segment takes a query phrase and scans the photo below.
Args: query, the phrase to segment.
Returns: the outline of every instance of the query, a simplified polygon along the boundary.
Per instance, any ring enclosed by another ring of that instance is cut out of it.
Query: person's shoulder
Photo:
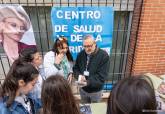
[[[1,99],[0,102],[0,107],[6,107],[5,106],[5,105],[3,101],[3,99]],[[1,111],[1,108],[0,109]]]
[[[85,54],[85,50],[83,50],[79,52],[78,55],[82,55]]]
[[[50,51],[46,53],[45,56],[54,56],[54,52],[52,51]]]
[[[36,48],[36,45],[32,45],[26,44],[22,42],[18,42],[18,45],[22,46],[24,48]]]
[[[0,114],[12,114],[10,113],[15,114],[26,114],[24,112],[24,108],[22,108],[23,106],[18,102],[14,101],[11,105],[10,107],[7,107],[6,103],[6,99],[8,99],[8,97],[4,97],[0,102]]]
[[[23,49],[30,48],[37,48],[37,46],[35,45],[29,45],[22,42],[18,42],[18,49],[20,53]]]
[[[79,52],[77,56],[77,60],[78,59],[84,58],[85,54],[86,54],[85,51],[86,50],[83,50]]]
[[[9,114],[9,112],[10,112],[5,103],[3,100],[0,100],[0,114]]]
[[[100,54],[105,56],[109,56],[107,52],[104,50],[100,48],[99,47],[98,53],[100,53]]]

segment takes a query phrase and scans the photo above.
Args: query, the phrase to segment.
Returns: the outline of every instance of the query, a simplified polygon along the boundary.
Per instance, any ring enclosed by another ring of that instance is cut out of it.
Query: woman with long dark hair
[[[43,114],[80,114],[79,110],[78,103],[76,103],[76,102],[71,89],[69,84],[65,78],[64,80],[64,77],[57,75],[53,75],[46,79],[46,80],[43,84],[41,96],[43,107]]]
[[[132,77],[134,76],[123,79],[116,84],[113,88],[109,97],[108,101],[107,114],[156,114],[157,105],[155,95],[154,88],[151,80],[147,77],[140,76],[138,77]]]
[[[31,92],[33,96],[33,97],[37,98],[41,98],[41,91],[42,83],[45,78],[44,68],[43,67],[42,62],[42,58],[39,51],[38,52],[37,48],[27,48],[23,49],[19,55],[19,59],[23,62],[32,64],[39,72],[38,80],[37,83],[36,83],[34,88]]]
[[[31,64],[27,63],[23,63],[19,60],[15,60],[13,64],[6,77],[2,85],[0,96],[1,96],[0,105],[0,114],[36,114],[37,110],[41,105],[42,104],[38,104],[37,99],[33,99],[29,94],[30,91],[32,90],[36,83],[38,79],[38,75],[39,73],[37,69]]]
[[[73,60],[72,56],[69,50],[69,45],[67,39],[64,37],[61,37],[57,38],[53,46],[52,50],[47,53],[46,54],[44,57],[44,65],[46,78],[47,77],[51,76],[49,75],[54,75],[58,74],[62,75],[66,80],[69,76],[69,79],[72,75],[72,72]]]

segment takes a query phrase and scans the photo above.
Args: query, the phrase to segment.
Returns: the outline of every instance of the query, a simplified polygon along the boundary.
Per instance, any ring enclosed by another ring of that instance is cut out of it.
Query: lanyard
[[[90,59],[90,55],[87,55],[87,59],[85,71],[86,69],[86,72],[89,64]]]

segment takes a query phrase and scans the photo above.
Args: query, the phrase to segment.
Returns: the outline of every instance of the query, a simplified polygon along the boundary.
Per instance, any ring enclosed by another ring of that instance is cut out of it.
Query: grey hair
[[[83,39],[83,41],[88,40],[86,39],[90,39],[94,41],[95,43],[95,40],[93,36],[94,35],[87,34],[89,35],[85,35]]]

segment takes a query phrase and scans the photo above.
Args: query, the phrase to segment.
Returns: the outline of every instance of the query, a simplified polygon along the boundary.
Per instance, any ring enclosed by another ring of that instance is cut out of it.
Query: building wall
[[[137,40],[133,62],[132,69],[132,74],[136,75],[149,72],[154,74],[159,75],[165,74],[165,0],[143,0],[142,12],[141,15],[139,28],[137,36]]]
[[[112,83],[114,83],[122,78],[127,72],[125,72],[125,67],[127,66],[126,61],[128,53],[127,54],[128,48],[131,24],[132,20],[132,15],[134,7],[134,1],[136,0],[0,0],[0,5],[17,4],[22,4],[25,9],[31,20],[35,37],[37,45],[37,46],[39,50],[43,56],[47,51],[51,49],[53,44],[52,29],[50,17],[51,7],[53,6],[57,7],[70,6],[98,6],[96,7],[102,6],[106,7],[113,6],[114,10],[114,24],[112,50],[110,56],[110,61],[111,59],[110,65],[110,69],[108,77],[108,80],[112,80]],[[10,68],[10,64],[6,55],[4,52],[3,48],[0,48],[0,79],[4,80],[4,77],[7,73]],[[127,70],[129,74],[131,70]]]
[[[24,6],[57,6],[55,7],[62,6],[113,6],[115,11],[123,11],[127,10],[128,11],[132,11],[134,7],[134,1],[136,0],[0,0],[0,4],[22,4]]]

